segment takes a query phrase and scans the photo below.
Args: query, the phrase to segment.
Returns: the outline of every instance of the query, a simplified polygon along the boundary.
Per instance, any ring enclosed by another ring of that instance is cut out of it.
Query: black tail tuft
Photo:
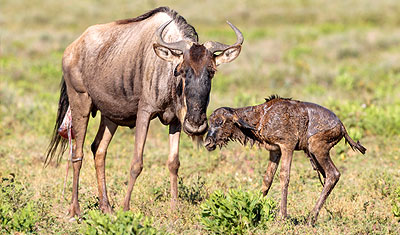
[[[58,134],[58,130],[62,123],[69,106],[69,102],[67,92],[66,84],[64,80],[64,78],[62,78],[61,85],[60,97],[59,102],[56,122],[51,140],[46,153],[45,165],[47,166],[56,155],[57,157],[57,164],[59,163],[63,154],[67,148],[67,143],[69,142]]]
[[[363,146],[361,145],[359,141],[357,141],[357,143],[352,139],[351,138],[348,134],[346,130],[344,128],[345,133],[344,135],[346,143],[348,143],[353,150],[357,149],[360,153],[365,154],[365,153],[367,149]]]
[[[361,145],[359,141],[357,141],[357,145],[355,147],[363,154],[365,154],[367,149],[363,146]]]

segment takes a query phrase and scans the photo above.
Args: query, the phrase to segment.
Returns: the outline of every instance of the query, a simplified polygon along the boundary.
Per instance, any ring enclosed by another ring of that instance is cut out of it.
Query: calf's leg
[[[280,180],[281,188],[282,192],[280,213],[282,218],[286,218],[287,216],[287,201],[288,189],[290,178],[290,171],[293,154],[293,148],[289,148],[285,146],[280,146],[281,148],[281,155],[282,153],[281,159]]]
[[[98,132],[94,141],[91,147],[94,157],[98,185],[99,197],[99,205],[102,212],[107,213],[111,213],[112,209],[109,202],[107,194],[106,184],[105,169],[105,160],[108,146],[111,141],[114,134],[117,128],[117,125],[109,120],[102,116]]]
[[[310,151],[315,157],[319,164],[323,169],[326,175],[323,189],[318,200],[311,213],[309,217],[309,224],[314,225],[317,219],[319,212],[326,200],[338,181],[340,177],[340,173],[330,158],[329,151],[332,146],[332,143],[327,143],[323,141],[323,142],[318,141],[317,136],[314,140],[310,139],[311,140],[309,145]]]
[[[267,169],[266,173],[263,180],[263,186],[262,191],[264,196],[266,196],[272,184],[274,176],[278,167],[281,156],[281,152],[279,151],[270,151],[270,158]]]

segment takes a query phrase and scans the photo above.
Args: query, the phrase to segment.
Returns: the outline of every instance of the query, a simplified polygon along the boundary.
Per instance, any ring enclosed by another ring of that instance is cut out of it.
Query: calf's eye
[[[217,119],[215,123],[216,123],[217,126],[219,126],[223,124],[223,121],[221,119]]]

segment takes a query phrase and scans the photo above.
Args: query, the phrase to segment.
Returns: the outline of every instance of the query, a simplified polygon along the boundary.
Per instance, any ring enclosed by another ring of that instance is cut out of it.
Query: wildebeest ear
[[[231,47],[225,50],[215,57],[216,63],[217,66],[223,63],[228,63],[232,61],[236,58],[237,58],[240,53],[241,49],[241,45],[236,45],[238,46]]]
[[[153,48],[158,57],[166,61],[173,62],[178,62],[182,60],[183,55],[177,51],[175,50],[171,50],[168,48],[163,46],[156,43],[154,45],[153,43]]]
[[[242,119],[237,117],[235,114],[233,117],[234,123],[240,127],[241,128],[253,130],[254,130],[255,132],[256,128],[252,126]]]

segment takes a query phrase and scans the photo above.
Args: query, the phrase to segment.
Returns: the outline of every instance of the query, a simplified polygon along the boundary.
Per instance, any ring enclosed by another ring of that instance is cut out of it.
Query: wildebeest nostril
[[[194,125],[189,121],[185,120],[184,124],[183,125],[185,132],[190,133],[188,134],[202,135],[206,132],[208,128],[208,124],[207,121],[204,122],[200,125]]]
[[[208,124],[206,120],[198,129],[198,132],[202,133],[206,131],[207,131],[208,127]]]

